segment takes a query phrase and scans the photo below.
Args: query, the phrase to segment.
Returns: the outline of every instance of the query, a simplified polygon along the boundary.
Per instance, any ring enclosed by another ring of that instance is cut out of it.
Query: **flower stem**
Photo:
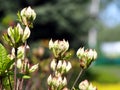
[[[71,89],[72,90],[77,82],[79,78],[82,74],[84,70],[85,69],[81,69],[81,72],[80,70],[79,74],[76,79]]]
[[[17,74],[17,48],[15,48],[15,61],[14,74],[14,90],[17,90],[17,76],[16,78]]]
[[[12,90],[12,84],[11,83],[9,74],[8,73],[8,78],[10,89],[11,90]],[[7,72],[8,72],[8,71],[7,70]]]
[[[4,90],[3,89],[2,77],[0,77],[0,90]]]
[[[26,53],[27,42],[26,40],[24,47],[24,57],[23,64],[23,68],[22,73],[25,73],[25,65]],[[19,90],[23,90],[23,84],[24,80],[23,77],[20,81],[20,86]]]

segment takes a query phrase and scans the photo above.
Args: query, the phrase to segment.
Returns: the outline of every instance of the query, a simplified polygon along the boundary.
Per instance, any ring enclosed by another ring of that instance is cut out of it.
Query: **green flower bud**
[[[38,64],[34,65],[29,69],[30,74],[31,73],[34,72],[37,68],[38,70]]]
[[[23,44],[21,43],[23,43],[21,39],[22,39],[23,34],[23,30],[20,25],[21,24],[17,24],[17,26],[13,28],[11,27],[9,27],[7,33],[9,35],[4,35],[3,37],[9,45],[14,47],[15,48],[19,47],[19,46]]]

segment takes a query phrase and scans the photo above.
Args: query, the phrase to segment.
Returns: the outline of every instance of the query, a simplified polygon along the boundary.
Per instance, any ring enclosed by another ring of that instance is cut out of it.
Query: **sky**
[[[101,20],[105,25],[109,27],[113,27],[120,24],[120,11],[118,5],[117,7],[117,3],[116,0],[114,0],[109,4],[108,5],[105,9],[100,12],[100,16],[99,16]]]

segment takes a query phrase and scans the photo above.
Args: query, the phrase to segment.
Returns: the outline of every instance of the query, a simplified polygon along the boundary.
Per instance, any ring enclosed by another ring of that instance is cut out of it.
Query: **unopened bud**
[[[79,85],[79,89],[82,90],[97,90],[97,88],[95,87],[93,87],[92,83],[90,83],[86,80],[82,81]]]
[[[20,35],[23,35],[23,30],[20,24],[18,22],[17,27],[18,30]]]
[[[31,73],[34,72],[37,68],[38,70],[38,64],[34,65],[29,69],[30,74]]]
[[[69,46],[69,44],[67,40],[66,42],[63,38],[63,41],[56,40],[54,43],[52,40],[50,40],[49,45],[49,49],[52,50],[53,53],[56,58],[57,58],[64,55],[64,53],[68,50]]]
[[[22,63],[21,59],[18,59],[17,62],[17,68],[22,69]]]
[[[25,40],[29,38],[31,32],[30,31],[29,27],[27,26],[26,25],[23,36],[22,41],[25,42]]]
[[[53,71],[55,71],[56,65],[56,61],[54,60],[52,60],[50,66]]]
[[[48,85],[51,85],[52,81],[52,76],[50,74],[47,80]]]
[[[69,61],[66,67],[66,72],[68,72],[72,67],[71,63]]]
[[[33,22],[34,19],[35,21],[36,15],[36,14],[34,10],[32,9],[31,9],[30,5],[29,7],[22,9],[20,15],[21,15],[22,23],[27,26]]]

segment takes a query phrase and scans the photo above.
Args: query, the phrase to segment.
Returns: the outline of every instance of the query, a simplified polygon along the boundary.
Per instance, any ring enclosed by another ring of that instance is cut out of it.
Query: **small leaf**
[[[24,75],[23,78],[26,79],[30,79],[31,77],[27,75]]]

